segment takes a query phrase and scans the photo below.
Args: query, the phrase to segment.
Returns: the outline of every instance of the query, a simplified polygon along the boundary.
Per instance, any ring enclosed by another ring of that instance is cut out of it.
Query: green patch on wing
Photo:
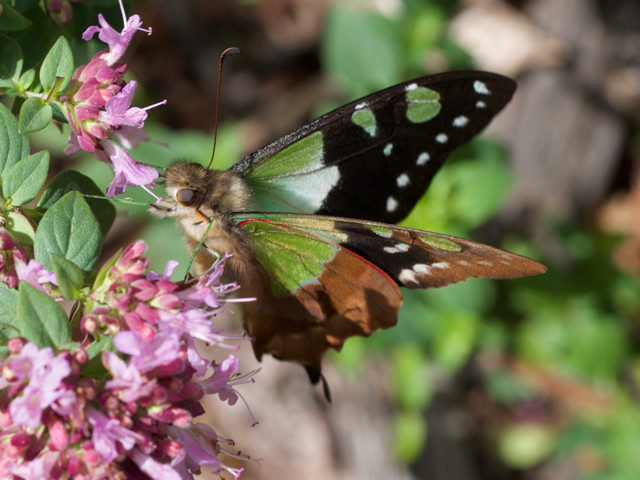
[[[274,294],[283,294],[289,292],[294,292],[301,286],[316,282],[318,276],[322,273],[325,263],[332,260],[338,247],[324,241],[306,232],[300,231],[286,226],[273,224],[258,220],[241,224],[249,232],[251,242],[258,259],[271,278]],[[277,285],[273,285],[274,280]]]
[[[462,250],[462,247],[458,244],[441,236],[433,234],[425,233],[419,233],[418,236],[422,242],[426,243],[426,244],[439,249],[454,252],[458,252]]]
[[[437,116],[442,106],[440,102],[440,94],[433,90],[423,87],[418,87],[406,92],[407,110],[407,118],[413,123],[423,123]]]
[[[361,127],[372,137],[374,137],[376,133],[376,120],[372,110],[369,108],[364,108],[357,110],[353,113],[351,118],[353,122],[357,125]]]
[[[377,225],[368,225],[369,228],[375,233],[380,236],[387,238],[391,238],[393,231],[391,228],[379,226]]]
[[[267,161],[258,166],[247,176],[248,180],[254,180],[285,176],[306,173],[322,168],[323,146],[322,132],[316,132],[294,143],[275,155]]]
[[[255,168],[246,178],[248,184],[252,191],[252,197],[264,211],[314,213],[320,209],[326,197],[339,181],[340,173],[337,166],[323,166],[323,141],[322,132],[316,132],[296,142]]]

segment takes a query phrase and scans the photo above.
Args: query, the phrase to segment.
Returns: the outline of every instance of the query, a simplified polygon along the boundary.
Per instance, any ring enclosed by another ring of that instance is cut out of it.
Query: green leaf
[[[23,30],[27,28],[31,25],[31,21],[26,18],[15,9],[11,5],[7,0],[0,0],[0,30],[11,31]]]
[[[33,69],[29,69],[22,74],[19,80],[19,86],[24,90],[28,90],[31,85],[32,85],[34,80],[35,80],[35,70]]]
[[[20,135],[18,127],[18,123],[13,115],[4,105],[0,104],[0,176],[2,176],[6,170],[10,168],[29,153],[29,145],[26,136]]]
[[[52,118],[52,106],[39,98],[31,97],[24,102],[21,108],[19,120],[19,125],[20,133],[25,134],[32,133],[44,129],[50,122]]]
[[[26,282],[21,282],[19,288],[17,314],[18,312],[18,323],[20,330],[20,335],[42,348],[48,346],[56,349],[61,345],[70,342],[72,338],[69,320],[60,306],[50,297],[45,293],[38,290]]]
[[[114,335],[105,335],[100,337],[97,341],[93,342],[88,346],[87,351],[90,359],[91,359],[99,355],[103,352],[110,351],[114,351],[114,345],[113,343]]]
[[[70,191],[74,190],[78,190],[82,193],[90,195],[103,196],[104,194],[90,178],[78,172],[71,170],[67,170],[60,173],[53,179],[44,192],[38,204],[38,208],[44,210],[48,209],[63,196]],[[103,237],[105,236],[115,220],[116,210],[110,201],[106,200],[91,198],[87,198],[86,201],[99,223]]]
[[[39,66],[47,53],[53,44],[54,38],[54,32],[60,28],[46,15],[42,8],[36,7],[25,11],[25,17],[32,21],[32,25],[28,29],[7,33],[12,38],[19,44],[23,54],[24,69],[30,69]]]
[[[60,290],[64,298],[68,300],[73,300],[77,298],[79,292],[83,286],[83,273],[74,263],[59,255],[55,254],[51,254],[52,262]]]
[[[52,206],[44,215],[36,232],[36,239],[34,247],[36,260],[42,263],[46,269],[53,270],[53,265],[50,254],[58,254],[73,262],[82,270],[84,274],[88,274],[96,263],[100,254],[102,238],[99,224],[86,202],[78,192],[70,192]]]
[[[59,123],[68,124],[68,120],[63,115],[61,110],[57,104],[53,103],[49,105],[52,105],[53,119],[59,122]]]
[[[25,12],[31,8],[38,3],[38,0],[15,0],[14,5],[16,9],[20,12]]]
[[[17,317],[18,291],[14,289],[10,289],[6,284],[0,282],[0,344],[5,346],[7,338],[17,337],[20,333],[17,322]]]
[[[35,241],[35,229],[33,224],[27,216],[18,209],[17,211],[5,213],[4,216],[6,222],[5,227],[16,239],[19,242],[24,246],[33,246]]]
[[[33,200],[44,184],[47,176],[49,165],[49,152],[44,150],[34,154],[19,162],[6,172],[3,177],[3,193],[6,199],[11,199],[11,204],[15,206],[19,206]]]
[[[4,87],[5,88],[13,87],[19,80],[23,65],[23,55],[19,44],[13,39],[4,35],[0,35],[0,88]]]
[[[102,362],[102,353],[108,351],[115,351],[114,340],[114,335],[106,335],[100,337],[98,340],[90,344],[87,350],[90,360],[82,368],[81,373],[83,378],[92,378],[96,379],[103,378],[109,373],[104,366]]]
[[[61,36],[53,46],[45,58],[40,71],[40,81],[45,91],[49,92],[54,85],[57,76],[65,79],[63,81],[59,89],[62,90],[68,85],[73,73],[73,57],[70,46],[65,38]]]
[[[93,282],[93,286],[101,286],[109,271],[116,263],[122,254],[124,249],[120,248],[107,262],[105,262],[101,269],[97,273]]]
[[[7,97],[18,97],[16,96],[22,95],[23,92],[20,90],[16,88],[10,87],[12,88],[8,88],[4,93]]]

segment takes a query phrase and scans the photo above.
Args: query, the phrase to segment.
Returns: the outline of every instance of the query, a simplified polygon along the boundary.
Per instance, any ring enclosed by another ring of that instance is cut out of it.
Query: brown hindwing
[[[395,326],[403,295],[394,281],[377,267],[352,252],[339,248],[333,258],[324,264],[324,268],[316,282],[302,286],[293,294],[278,296],[273,293],[266,274],[262,283],[243,289],[243,294],[257,297],[259,301],[243,305],[243,321],[246,331],[255,339],[254,350],[259,360],[263,354],[271,354],[279,359],[298,362],[319,372],[322,356],[329,348],[340,350],[347,338],[354,336],[368,336],[375,331]]]

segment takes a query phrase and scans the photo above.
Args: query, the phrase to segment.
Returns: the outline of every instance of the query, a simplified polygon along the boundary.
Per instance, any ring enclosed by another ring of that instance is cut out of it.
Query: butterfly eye
[[[194,204],[197,198],[197,195],[195,191],[190,189],[182,189],[177,192],[176,197],[177,201],[183,206],[190,206]]]

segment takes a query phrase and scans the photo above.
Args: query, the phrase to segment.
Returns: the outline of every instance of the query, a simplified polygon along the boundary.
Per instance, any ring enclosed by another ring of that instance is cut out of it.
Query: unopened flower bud
[[[58,24],[62,26],[70,26],[73,20],[73,10],[68,0],[44,0],[45,8],[50,17]]]
[[[16,269],[16,264],[20,262],[25,265],[28,261],[26,253],[24,249],[6,229],[0,227],[0,282],[4,283],[11,288],[17,288],[19,281],[18,275]]]
[[[27,342],[26,338],[20,337],[13,337],[8,340],[7,345],[8,350],[11,355],[16,355],[20,353],[23,347]]]

